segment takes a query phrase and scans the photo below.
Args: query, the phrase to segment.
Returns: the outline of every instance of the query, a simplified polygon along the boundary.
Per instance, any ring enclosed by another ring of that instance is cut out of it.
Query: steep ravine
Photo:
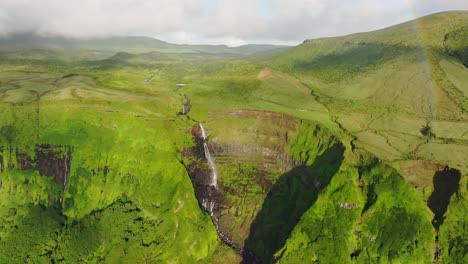
[[[313,204],[319,192],[325,187],[336,172],[343,158],[344,148],[339,141],[317,125],[304,123],[287,115],[270,112],[247,110],[237,110],[220,113],[225,117],[219,121],[214,117],[205,125],[208,129],[215,127],[228,130],[230,134],[221,134],[213,129],[207,136],[199,125],[194,125],[190,132],[195,143],[194,147],[183,150],[184,163],[190,175],[200,207],[211,215],[220,236],[224,242],[241,254],[238,260],[247,263],[269,262],[277,250],[281,248],[303,212]],[[215,159],[219,177],[216,188],[212,182],[212,167],[207,160],[206,145]],[[256,128],[244,125],[256,121]],[[235,122],[237,118],[246,122]]]
[[[352,146],[347,150],[341,140],[315,123],[298,120],[287,115],[264,111],[246,110],[231,110],[211,114],[203,125],[207,132],[195,123],[190,131],[195,145],[183,151],[183,160],[191,179],[201,208],[210,214],[222,240],[238,253],[237,257],[230,257],[230,262],[255,263],[270,263],[279,261],[287,263],[309,263],[313,259],[326,261],[333,259],[348,262],[408,260],[415,261],[431,261],[439,256],[441,249],[438,239],[438,226],[442,223],[451,198],[459,188],[460,174],[457,170],[437,165],[437,173],[428,176],[432,193],[421,197],[419,190],[410,185],[400,173],[364,150]],[[218,181],[216,187],[211,183],[213,170],[206,158],[206,147],[216,163]],[[224,259],[225,255],[214,255],[215,259]]]
[[[233,241],[225,232],[219,224],[217,213],[220,207],[223,203],[223,197],[213,174],[217,174],[213,158],[211,156],[206,137],[202,129],[203,128],[201,124],[193,126],[192,131],[193,138],[196,143],[196,146],[192,148],[184,150],[183,156],[191,161],[186,166],[192,181],[196,197],[200,205],[201,209],[208,213],[212,219],[221,240],[240,254],[243,250],[243,247]]]

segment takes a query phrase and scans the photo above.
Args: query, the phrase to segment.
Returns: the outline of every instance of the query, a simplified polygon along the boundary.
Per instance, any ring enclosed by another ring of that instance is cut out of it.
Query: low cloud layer
[[[388,26],[431,13],[449,10],[468,10],[468,0],[345,0],[182,0],[31,0],[0,0],[0,35],[5,36],[17,33],[34,33],[44,35],[55,35],[73,38],[82,38],[131,35],[142,35],[159,38],[175,43],[201,43],[239,45],[247,43],[261,43],[294,44],[308,38],[332,36],[372,30]]]

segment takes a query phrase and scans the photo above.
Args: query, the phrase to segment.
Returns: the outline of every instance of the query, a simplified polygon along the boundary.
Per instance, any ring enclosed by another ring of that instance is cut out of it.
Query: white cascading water
[[[65,195],[67,185],[69,174],[67,160],[67,156],[65,156],[63,161],[64,165],[64,180],[63,187],[64,185],[63,192],[59,198],[59,202],[62,206],[63,204],[63,195]]]
[[[211,180],[210,185],[215,187],[216,189],[217,187],[217,174],[216,165],[214,160],[209,150],[207,141],[205,129],[201,123],[199,123],[200,128],[202,132],[203,142],[205,156],[211,169]]]
[[[213,211],[215,204],[215,202],[205,198],[205,199],[202,200],[202,207],[205,211],[209,212],[209,213],[213,218],[214,214],[213,216]]]
[[[222,231],[220,227],[219,222],[214,212],[215,206],[215,200],[211,196],[211,190],[207,188],[208,194],[208,198],[203,198],[201,202],[202,209],[207,212],[208,212],[214,224],[219,237],[230,247],[241,254],[244,254],[244,248],[236,243],[230,239],[228,235]],[[210,186],[217,188],[217,172],[215,162],[209,150],[208,145],[207,139],[206,132],[202,124],[198,123],[202,133],[204,150],[205,156],[208,162],[211,169],[211,177]]]

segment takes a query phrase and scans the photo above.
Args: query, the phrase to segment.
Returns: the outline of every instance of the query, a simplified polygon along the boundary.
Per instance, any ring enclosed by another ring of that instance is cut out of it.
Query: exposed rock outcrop
[[[245,263],[261,261],[254,248],[245,247],[246,240],[250,245],[263,236],[268,213],[277,213],[269,203],[276,203],[269,192],[279,193],[292,196],[285,201],[302,205],[300,209],[290,209],[296,220],[309,205],[301,195],[309,197],[308,201],[313,202],[317,193],[326,186],[342,159],[343,146],[328,134],[315,125],[299,130],[303,122],[288,115],[266,111],[250,110],[232,110],[212,113],[204,124],[208,131],[206,141],[199,125],[195,124],[190,131],[196,146],[182,151],[183,161],[191,178],[200,207],[211,215],[220,236],[224,241],[242,255]],[[207,161],[204,146],[205,141],[214,158],[218,172],[218,188],[213,187],[210,183],[210,167]],[[330,173],[320,173],[317,169],[318,164],[311,165],[311,159],[315,152],[320,152],[317,162],[328,162],[333,165]],[[296,158],[290,153],[293,143],[308,145],[300,148],[305,153],[297,153]],[[288,192],[293,190],[291,185],[300,186],[299,196]],[[282,234],[279,244],[283,243],[284,237],[290,230],[286,228]],[[306,133],[305,138],[298,140],[299,133]],[[262,253],[268,254],[279,245],[273,247]]]
[[[55,182],[66,185],[70,172],[71,161],[73,148],[68,146],[50,145],[39,145],[32,149],[30,147],[16,148],[9,146],[0,147],[0,154],[1,172],[3,173],[6,169],[4,166],[4,158],[8,158],[8,169],[29,170],[37,170],[41,175],[53,177]]]

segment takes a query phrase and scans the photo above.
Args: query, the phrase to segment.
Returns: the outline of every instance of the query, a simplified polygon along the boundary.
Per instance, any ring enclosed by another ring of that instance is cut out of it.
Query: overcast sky
[[[333,36],[377,29],[398,23],[431,13],[448,10],[468,10],[468,0],[0,0],[0,35],[10,35],[16,33],[32,32],[43,35],[58,35],[71,38],[140,35],[153,37],[175,43],[206,44],[226,44],[232,46],[254,43],[296,44],[310,38]]]

